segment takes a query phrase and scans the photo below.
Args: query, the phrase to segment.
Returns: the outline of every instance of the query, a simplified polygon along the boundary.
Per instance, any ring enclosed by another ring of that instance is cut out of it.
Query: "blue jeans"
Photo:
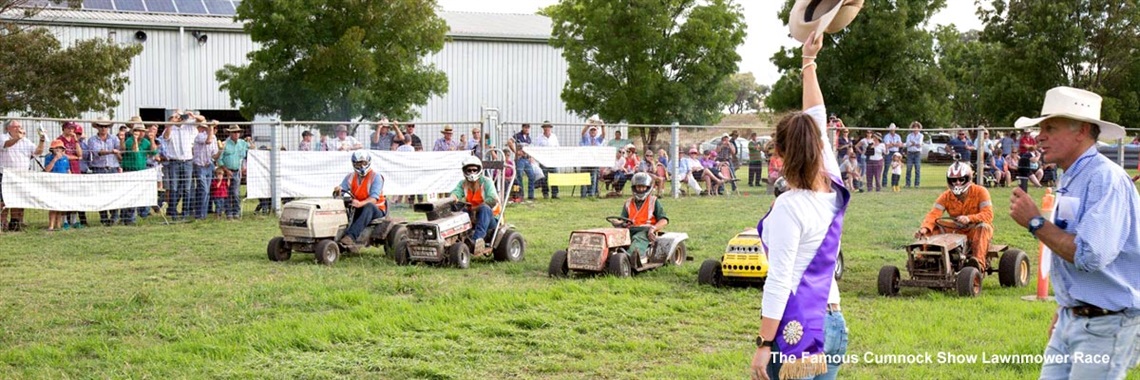
[[[225,212],[227,216],[234,217],[240,216],[241,212],[240,184],[242,176],[240,168],[237,170],[232,170],[232,174],[230,184],[228,191],[228,196],[226,199],[226,207]]]
[[[190,200],[192,193],[192,163],[189,161],[172,161],[165,163],[169,168],[169,174],[168,176],[170,185],[167,189],[170,195],[169,202],[167,208],[167,214],[173,218],[177,219],[183,217],[189,216],[191,211]],[[182,203],[181,212],[178,211],[178,205],[180,201]]]
[[[210,199],[210,185],[214,175],[213,166],[205,166],[193,165],[194,176],[193,205],[193,216],[198,219],[205,219],[208,213],[208,207]]]
[[[355,242],[359,237],[363,230],[371,220],[385,216],[385,213],[378,208],[375,203],[369,203],[360,208],[356,208],[353,215],[354,219],[352,223],[348,228],[345,233],[346,236],[350,236]]]
[[[224,210],[226,198],[212,198],[211,203],[213,211],[219,216],[224,214]]]
[[[527,178],[527,198],[533,200],[534,198],[535,182],[534,175],[534,169],[530,162],[529,158],[517,158],[515,162],[516,168],[515,184],[521,185],[524,173]]]
[[[1040,379],[1048,380],[1057,379],[1124,379],[1129,369],[1137,365],[1140,360],[1140,315],[1128,316],[1122,313],[1091,318],[1087,317],[1073,316],[1070,308],[1060,308],[1058,319],[1044,353],[1045,361],[1041,370]],[[1050,360],[1057,357],[1070,359],[1068,360]]]
[[[588,196],[596,196],[598,187],[598,169],[594,168],[595,169],[589,169],[591,184],[586,186],[581,186],[581,197],[584,198]]]
[[[860,173],[862,173],[863,177],[866,181],[869,186],[871,179],[867,170],[867,156],[863,155],[858,155],[857,157],[860,168]]]
[[[475,240],[482,239],[486,236],[488,231],[496,229],[497,224],[497,220],[493,214],[493,210],[486,204],[483,204],[476,208],[475,207],[474,230],[472,238]]]
[[[889,151],[887,156],[883,159],[884,167],[882,172],[881,185],[883,187],[888,187],[888,182],[890,163],[892,162],[894,153],[898,150],[891,152]]]
[[[120,218],[120,210],[105,210],[103,211],[99,211],[100,218],[100,222],[105,225],[111,225],[116,223]],[[92,167],[91,170],[94,174],[104,174],[117,173],[119,172],[118,167]],[[127,214],[127,210],[123,209],[123,214]],[[124,217],[122,220],[127,221]]]
[[[847,354],[848,338],[848,331],[843,314],[839,311],[828,313],[825,319],[825,334],[824,353],[827,357],[827,362],[828,372],[807,379],[822,380],[835,380],[840,368],[843,357]],[[767,371],[770,379],[779,379],[779,372],[782,364],[776,359],[779,355],[773,355],[773,359],[768,366]],[[780,351],[775,344],[772,349],[773,354]]]
[[[919,187],[921,179],[921,156],[920,152],[908,152],[906,162],[906,186],[911,187],[911,177],[912,167],[913,167],[915,176],[914,179],[914,187]]]

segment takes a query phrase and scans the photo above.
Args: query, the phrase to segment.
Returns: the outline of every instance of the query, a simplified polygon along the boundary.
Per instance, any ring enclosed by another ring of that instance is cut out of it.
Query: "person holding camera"
[[[197,134],[196,123],[205,123],[205,118],[190,111],[177,110],[172,120],[176,117],[179,123],[168,125],[163,133],[163,137],[166,142],[167,161],[165,165],[167,169],[169,199],[167,213],[173,220],[180,220],[190,216],[192,192],[192,165],[194,140]],[[178,206],[181,201],[181,212]]]
[[[210,201],[210,188],[215,167],[215,160],[220,154],[216,138],[216,129],[218,124],[218,120],[212,120],[208,123],[199,123],[197,127],[198,133],[194,140],[193,151],[193,166],[194,184],[192,208],[195,219],[203,220],[207,217]]]
[[[29,171],[29,160],[43,153],[46,139],[41,127],[38,143],[34,144],[28,138],[19,120],[9,120],[5,125],[6,134],[0,135],[0,182],[1,184],[4,172]],[[0,190],[0,230],[18,231],[23,221],[23,209],[10,209],[5,207],[2,190]],[[9,214],[12,215],[9,221]]]

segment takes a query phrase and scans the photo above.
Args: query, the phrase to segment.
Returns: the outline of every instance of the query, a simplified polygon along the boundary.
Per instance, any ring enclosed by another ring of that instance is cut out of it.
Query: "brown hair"
[[[782,174],[789,186],[794,188],[814,190],[826,186],[826,182],[821,174],[823,163],[822,142],[819,128],[808,114],[801,112],[794,112],[783,117],[776,126],[775,148],[784,161]]]

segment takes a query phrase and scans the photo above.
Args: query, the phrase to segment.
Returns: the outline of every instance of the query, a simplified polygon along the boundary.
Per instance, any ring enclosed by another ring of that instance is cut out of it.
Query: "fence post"
[[[273,207],[274,214],[278,214],[281,209],[280,198],[278,188],[278,180],[279,168],[278,157],[280,149],[278,146],[278,130],[283,128],[283,123],[279,120],[276,125],[270,125],[270,182],[271,200]]]
[[[1125,149],[1124,145],[1123,138],[1117,140],[1118,158],[1118,164],[1122,167],[1124,167],[1124,161]]]
[[[674,199],[679,198],[680,195],[678,171],[679,163],[679,143],[678,122],[673,122],[671,125],[671,151],[672,158],[670,168],[672,179],[672,194]]]

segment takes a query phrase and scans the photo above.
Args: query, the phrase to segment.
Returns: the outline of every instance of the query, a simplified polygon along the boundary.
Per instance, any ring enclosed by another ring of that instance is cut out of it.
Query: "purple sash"
[[[824,330],[828,295],[832,284],[846,208],[850,199],[850,193],[836,175],[830,175],[832,189],[838,193],[839,207],[831,223],[827,233],[814,257],[806,269],[797,288],[790,294],[774,340],[783,354],[799,358],[822,353],[824,348],[825,334]],[[758,234],[762,236],[764,216],[757,225]],[[764,247],[767,252],[767,243]]]

